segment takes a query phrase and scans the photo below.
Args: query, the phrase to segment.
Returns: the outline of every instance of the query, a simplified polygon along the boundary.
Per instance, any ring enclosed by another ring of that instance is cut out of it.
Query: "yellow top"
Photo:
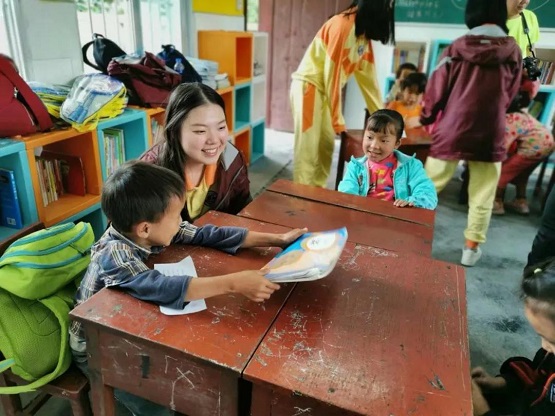
[[[186,204],[188,213],[190,218],[195,218],[199,216],[202,210],[206,196],[210,187],[214,182],[217,165],[205,165],[203,177],[198,186],[193,186],[185,176],[186,188]]]
[[[383,107],[376,77],[373,52],[371,42],[362,37],[357,39],[355,35],[354,14],[348,15],[340,14],[332,17],[321,28],[309,46],[296,72],[292,74],[292,79],[297,79],[313,84],[320,92],[326,96],[330,107],[333,128],[337,134],[345,130],[345,122],[342,112],[342,90],[351,74],[353,74],[359,86],[368,109],[371,113]]]
[[[519,17],[507,20],[507,26],[509,30],[509,36],[514,37],[521,50],[523,57],[531,56],[528,50],[528,39],[524,31],[521,15],[517,16]],[[523,12],[526,19],[529,30],[530,39],[533,45],[539,41],[539,24],[536,16],[533,11],[525,10]]]

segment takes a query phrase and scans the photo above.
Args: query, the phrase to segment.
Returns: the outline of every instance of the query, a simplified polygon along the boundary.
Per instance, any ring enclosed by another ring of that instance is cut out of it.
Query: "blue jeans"
[[[114,398],[120,403],[130,412],[135,416],[170,416],[174,415],[174,412],[167,408],[127,392],[119,389],[114,389]],[[73,356],[73,360],[76,365],[86,376],[90,381],[90,376],[86,354],[84,355],[75,351],[72,351]]]

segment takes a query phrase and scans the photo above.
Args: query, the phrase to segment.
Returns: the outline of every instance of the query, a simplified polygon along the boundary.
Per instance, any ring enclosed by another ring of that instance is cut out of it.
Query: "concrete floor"
[[[469,333],[472,366],[481,365],[494,374],[503,360],[514,355],[531,356],[539,346],[539,339],[527,323],[524,317],[518,291],[521,274],[524,265],[539,223],[539,212],[538,201],[532,200],[532,214],[528,217],[511,214],[493,218],[487,242],[483,247],[484,255],[476,267],[466,269]],[[462,233],[466,223],[466,208],[457,204],[457,195],[460,183],[455,177],[442,193],[437,211],[433,248],[433,258],[458,263],[460,259],[463,237]],[[257,195],[266,186],[278,178],[291,179],[291,166],[293,143],[292,135],[268,130],[266,134],[266,155],[252,166],[249,171],[253,196]],[[36,415],[41,416],[70,416],[71,412],[67,401],[53,399]],[[328,182],[328,187],[333,188],[335,173],[335,167]],[[336,142],[335,159],[339,148]]]

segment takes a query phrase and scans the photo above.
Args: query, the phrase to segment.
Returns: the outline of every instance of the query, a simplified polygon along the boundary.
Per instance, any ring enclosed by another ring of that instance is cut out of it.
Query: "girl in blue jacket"
[[[421,162],[396,150],[400,145],[404,126],[403,117],[395,110],[378,110],[372,114],[368,120],[362,144],[362,149],[365,156],[358,158],[352,158],[347,167],[346,173],[338,188],[340,192],[392,201],[396,207],[416,207],[434,210],[438,202],[436,190],[433,184],[426,174]]]

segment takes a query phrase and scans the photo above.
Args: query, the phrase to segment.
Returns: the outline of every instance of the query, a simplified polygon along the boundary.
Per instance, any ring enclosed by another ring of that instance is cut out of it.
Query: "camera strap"
[[[520,13],[520,14],[522,21],[523,26],[523,30],[527,37],[528,41],[528,46],[529,50],[532,54],[533,57],[535,57],[533,50],[533,46],[531,41],[529,33],[529,29],[525,16],[523,12]]]

